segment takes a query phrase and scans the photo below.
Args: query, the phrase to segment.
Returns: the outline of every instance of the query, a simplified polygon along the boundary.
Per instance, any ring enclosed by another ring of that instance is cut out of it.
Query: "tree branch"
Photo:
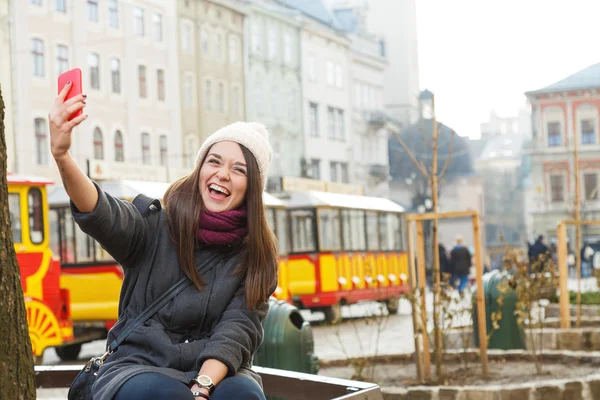
[[[452,156],[453,148],[453,144],[455,132],[451,131],[450,143],[449,144],[449,149],[445,163],[444,167],[440,175],[439,174],[438,182],[442,180],[447,171],[449,167]]]
[[[429,174],[426,169],[423,165],[421,161],[421,163],[417,160],[412,152],[396,132],[392,131],[392,133],[395,138],[400,144],[408,155],[411,160],[415,166],[419,169],[422,174],[429,179]]]

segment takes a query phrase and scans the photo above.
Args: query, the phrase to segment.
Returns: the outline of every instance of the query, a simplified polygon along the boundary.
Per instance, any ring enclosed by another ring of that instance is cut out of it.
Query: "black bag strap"
[[[145,216],[150,210],[161,210],[161,202],[157,199],[151,198],[143,194],[139,194],[133,199],[132,204],[139,210],[141,214]]]
[[[145,322],[150,318],[178,294],[193,283],[185,276],[159,297],[149,306],[114,340],[110,344],[105,355],[106,356],[112,354],[126,339],[136,328]],[[204,262],[200,268],[199,272],[201,276],[210,270],[214,265],[213,261],[219,256],[219,252]]]

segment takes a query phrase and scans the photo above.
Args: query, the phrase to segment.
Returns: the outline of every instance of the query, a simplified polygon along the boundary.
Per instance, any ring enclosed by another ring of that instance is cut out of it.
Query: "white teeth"
[[[226,190],[226,189],[219,186],[215,184],[211,184],[209,187],[209,188],[220,192],[226,195],[230,195],[229,191]]]

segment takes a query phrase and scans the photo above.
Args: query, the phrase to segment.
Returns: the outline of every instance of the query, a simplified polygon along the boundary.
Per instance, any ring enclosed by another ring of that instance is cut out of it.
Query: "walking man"
[[[458,290],[460,295],[464,296],[464,291],[467,286],[469,281],[468,277],[472,263],[471,262],[471,255],[468,249],[464,245],[463,240],[461,236],[457,236],[455,246],[452,250],[450,256],[450,261],[454,274],[453,280],[458,282]]]

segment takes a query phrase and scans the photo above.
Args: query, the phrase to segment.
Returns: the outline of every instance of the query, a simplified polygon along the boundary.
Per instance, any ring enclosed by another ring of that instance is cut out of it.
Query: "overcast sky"
[[[527,104],[523,92],[544,87],[588,66],[600,62],[600,0],[416,0],[419,52],[420,86],[432,90],[436,96],[436,113],[439,119],[463,136],[480,137],[479,124],[486,121],[491,109],[495,108],[500,116],[508,116],[516,113],[519,107]]]

